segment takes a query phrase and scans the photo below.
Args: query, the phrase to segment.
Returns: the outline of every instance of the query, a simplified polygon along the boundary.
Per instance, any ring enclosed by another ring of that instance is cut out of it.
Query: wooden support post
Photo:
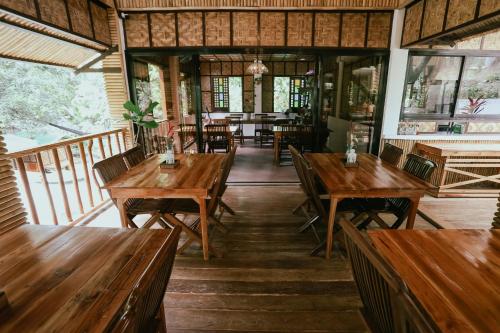
[[[99,149],[101,156],[101,157],[103,161],[106,157],[103,143],[102,137],[98,137],[98,143]]]
[[[36,155],[36,156],[38,167],[40,171],[41,176],[43,185],[47,194],[49,201],[50,209],[54,225],[58,225],[58,220],[56,212],[53,198],[48,181],[46,174],[44,165],[41,154],[39,151]]]
[[[87,147],[89,154],[90,161],[92,166],[94,165],[94,161],[92,149],[93,145],[93,141],[91,138],[88,142],[88,147]],[[103,198],[102,191],[100,188],[99,181],[98,183],[97,178],[93,169],[92,172],[92,176],[95,184],[98,189],[99,197],[100,195],[100,200],[103,201]]]
[[[119,153],[121,154],[122,152],[119,136],[118,132],[115,133],[115,137],[117,148]]]
[[[111,135],[108,134],[107,137],[108,147],[110,155],[108,156],[113,156],[113,152],[111,139]]]
[[[63,177],[61,165],[58,153],[57,148],[53,148],[55,149],[52,149],[52,153],[56,170],[58,177],[60,188],[62,194],[64,206],[67,218],[68,218],[68,222],[69,222],[73,221],[70,207],[64,182],[64,177]]]
[[[34,225],[35,224],[39,224],[39,219],[36,207],[34,201],[32,193],[26,171],[24,163],[22,158],[17,158],[16,161],[17,166],[20,173],[21,180],[25,191],[33,220]]]
[[[91,184],[90,179],[88,167],[86,155],[84,147],[83,142],[79,142],[78,144],[80,156],[82,163],[82,164],[84,171],[85,182],[89,201],[91,207],[94,207],[94,203]]]
[[[67,145],[65,148],[67,157],[71,172],[72,173],[73,185],[78,203],[79,209],[80,214],[84,214],[83,204],[82,201],[78,182],[78,178],[76,172],[73,155],[71,148],[71,145]]]

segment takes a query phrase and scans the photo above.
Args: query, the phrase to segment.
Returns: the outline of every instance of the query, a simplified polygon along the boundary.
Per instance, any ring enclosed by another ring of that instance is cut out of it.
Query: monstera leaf
[[[155,120],[153,116],[153,109],[160,103],[151,101],[147,108],[143,111],[135,104],[131,101],[128,101],[123,104],[123,106],[128,112],[122,114],[124,119],[128,121],[132,121],[135,124],[141,127],[150,128],[157,128],[159,125]]]

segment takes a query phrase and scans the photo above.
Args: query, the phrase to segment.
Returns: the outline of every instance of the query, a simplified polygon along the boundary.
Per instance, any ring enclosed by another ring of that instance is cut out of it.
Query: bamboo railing
[[[60,224],[75,225],[100,209],[111,201],[104,195],[97,178],[92,168],[93,164],[98,161],[123,152],[127,149],[126,142],[127,128],[122,128],[60,141],[58,142],[18,151],[10,152],[4,155],[4,158],[14,161],[23,188],[27,206],[30,212],[31,222],[35,224],[48,224],[49,221],[41,220],[39,212],[41,208],[46,211],[47,207],[40,207],[43,200],[39,195],[46,195],[52,223],[56,225]],[[37,177],[33,173],[39,173],[39,177],[43,190],[38,189],[35,197],[33,192],[34,182]],[[52,181],[52,187],[48,175],[55,171],[56,179]],[[62,200],[54,200],[55,194]],[[57,213],[64,209],[64,215]]]

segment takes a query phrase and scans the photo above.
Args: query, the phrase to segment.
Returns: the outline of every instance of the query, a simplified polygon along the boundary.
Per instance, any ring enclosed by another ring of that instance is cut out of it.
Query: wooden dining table
[[[24,224],[0,235],[0,289],[3,293],[2,309],[0,307],[0,332],[111,332],[119,319],[123,318],[129,306],[132,294],[136,293],[138,288],[150,286],[140,285],[145,281],[144,276],[152,273],[153,262],[164,257],[169,248],[176,247],[180,231],[178,227],[172,230],[160,230],[33,225]]]
[[[171,169],[160,168],[160,163],[165,160],[164,155],[154,155],[103,186],[110,191],[110,195],[115,200],[120,213],[122,227],[128,227],[128,219],[124,203],[131,198],[191,198],[199,205],[203,252],[204,259],[209,260],[208,227],[206,205],[205,199],[207,199],[226,155],[222,154],[176,154],[175,158],[179,161],[179,165]]]
[[[406,198],[411,201],[406,226],[407,230],[413,228],[418,206],[420,199],[430,185],[426,182],[386,162],[371,154],[362,153],[357,155],[358,167],[346,167],[343,161],[346,155],[342,153],[307,153],[303,155],[309,163],[315,173],[323,183],[330,197],[330,205],[325,258],[330,259],[333,243],[333,234],[337,205],[339,201],[348,198]]]
[[[444,229],[442,230],[392,230],[370,231],[369,235],[376,249],[393,267],[405,283],[410,292],[442,332],[466,333],[475,332],[500,332],[500,230],[460,230]]]

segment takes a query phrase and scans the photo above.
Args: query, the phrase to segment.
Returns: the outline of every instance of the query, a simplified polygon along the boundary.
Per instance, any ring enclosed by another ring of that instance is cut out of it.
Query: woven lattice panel
[[[364,47],[366,27],[366,13],[347,13],[343,14],[342,21],[342,26],[341,47]]]
[[[305,62],[301,61],[296,63],[296,75],[305,75],[309,70],[308,62]]]
[[[427,0],[423,20],[423,24],[422,29],[421,38],[427,37],[442,31],[443,27],[444,16],[446,9],[447,0]]]
[[[296,62],[288,61],[290,62],[285,62],[285,74],[288,75],[296,75]]]
[[[500,11],[500,1],[498,0],[481,0],[479,16],[483,16],[497,11]]]
[[[201,90],[206,92],[207,91],[211,91],[211,76],[202,75],[201,78]]]
[[[263,62],[263,63],[268,69],[268,73],[262,75],[273,75],[273,63],[271,62]]]
[[[203,46],[203,20],[201,12],[186,12],[178,14],[178,24],[179,46],[183,47],[190,46]]]
[[[243,96],[244,98],[243,107],[244,105],[244,112],[254,112],[254,96],[253,92],[249,92],[245,91]]]
[[[232,62],[232,71],[233,75],[242,75],[244,74],[243,63],[241,62]]]
[[[314,42],[315,46],[322,47],[337,47],[339,44],[340,18],[340,14],[334,13],[317,13],[315,17],[315,35]]]
[[[222,62],[222,75],[232,75],[232,67],[231,62]]]
[[[249,73],[247,71],[248,67],[254,62],[252,61],[253,62],[247,61],[246,60],[243,64],[243,74],[245,75],[249,75]]]
[[[55,25],[62,28],[69,29],[69,25],[68,18],[66,10],[65,1],[63,0],[38,0],[40,11],[41,18],[42,20]]]
[[[208,62],[203,62],[201,63],[200,64],[200,74],[203,75],[210,75],[210,63]]]
[[[213,108],[212,107],[212,93],[210,92],[202,92],[202,106],[203,112],[206,112],[207,109],[211,112]]]
[[[312,42],[312,13],[292,13],[288,13],[287,38],[287,46],[311,46]]]
[[[262,12],[260,15],[260,37],[262,46],[285,46],[285,13],[281,12]]]
[[[109,27],[108,22],[108,16],[107,11],[104,7],[99,6],[92,2],[90,2],[93,24],[94,25],[95,39],[96,39],[109,45],[111,44],[111,39]]]
[[[423,1],[420,1],[410,7],[406,10],[404,26],[403,31],[403,35],[402,44],[405,45],[409,43],[413,42],[419,39],[421,20],[423,8]]]
[[[262,112],[265,113],[272,113],[273,111],[273,76],[269,75],[265,76],[263,76],[262,83]]]
[[[205,41],[207,46],[229,46],[230,44],[230,12],[207,12],[205,15]]]
[[[371,13],[369,17],[368,35],[367,42],[367,47],[372,48],[389,48],[391,26],[392,22],[392,15],[389,13]]]
[[[284,75],[285,73],[285,63],[283,62],[273,62],[273,74],[276,75]]]
[[[34,17],[36,17],[36,9],[34,0],[0,0],[0,5],[11,9],[18,12]]]
[[[175,18],[175,14],[171,13],[150,13],[151,31],[151,41],[153,47],[176,47],[176,35]]]
[[[210,65],[211,70],[210,71],[211,75],[221,75],[222,73],[222,67],[220,62],[214,62],[210,64],[211,66]]]
[[[72,30],[77,33],[90,37],[93,37],[92,29],[89,14],[88,2],[84,1],[76,0],[67,0],[69,13],[72,25]],[[24,2],[23,0],[19,2]]]
[[[447,19],[446,25],[446,29],[449,29],[474,19],[475,11],[477,3],[477,0],[450,0],[449,3]]]
[[[253,92],[254,86],[254,77],[251,75],[245,75],[243,81],[243,90],[245,91],[249,91]]]
[[[149,41],[148,20],[146,14],[129,14],[125,21],[126,41],[128,47],[149,47]]]
[[[258,45],[258,14],[253,12],[232,12],[233,18],[233,45],[238,46],[253,46]]]

